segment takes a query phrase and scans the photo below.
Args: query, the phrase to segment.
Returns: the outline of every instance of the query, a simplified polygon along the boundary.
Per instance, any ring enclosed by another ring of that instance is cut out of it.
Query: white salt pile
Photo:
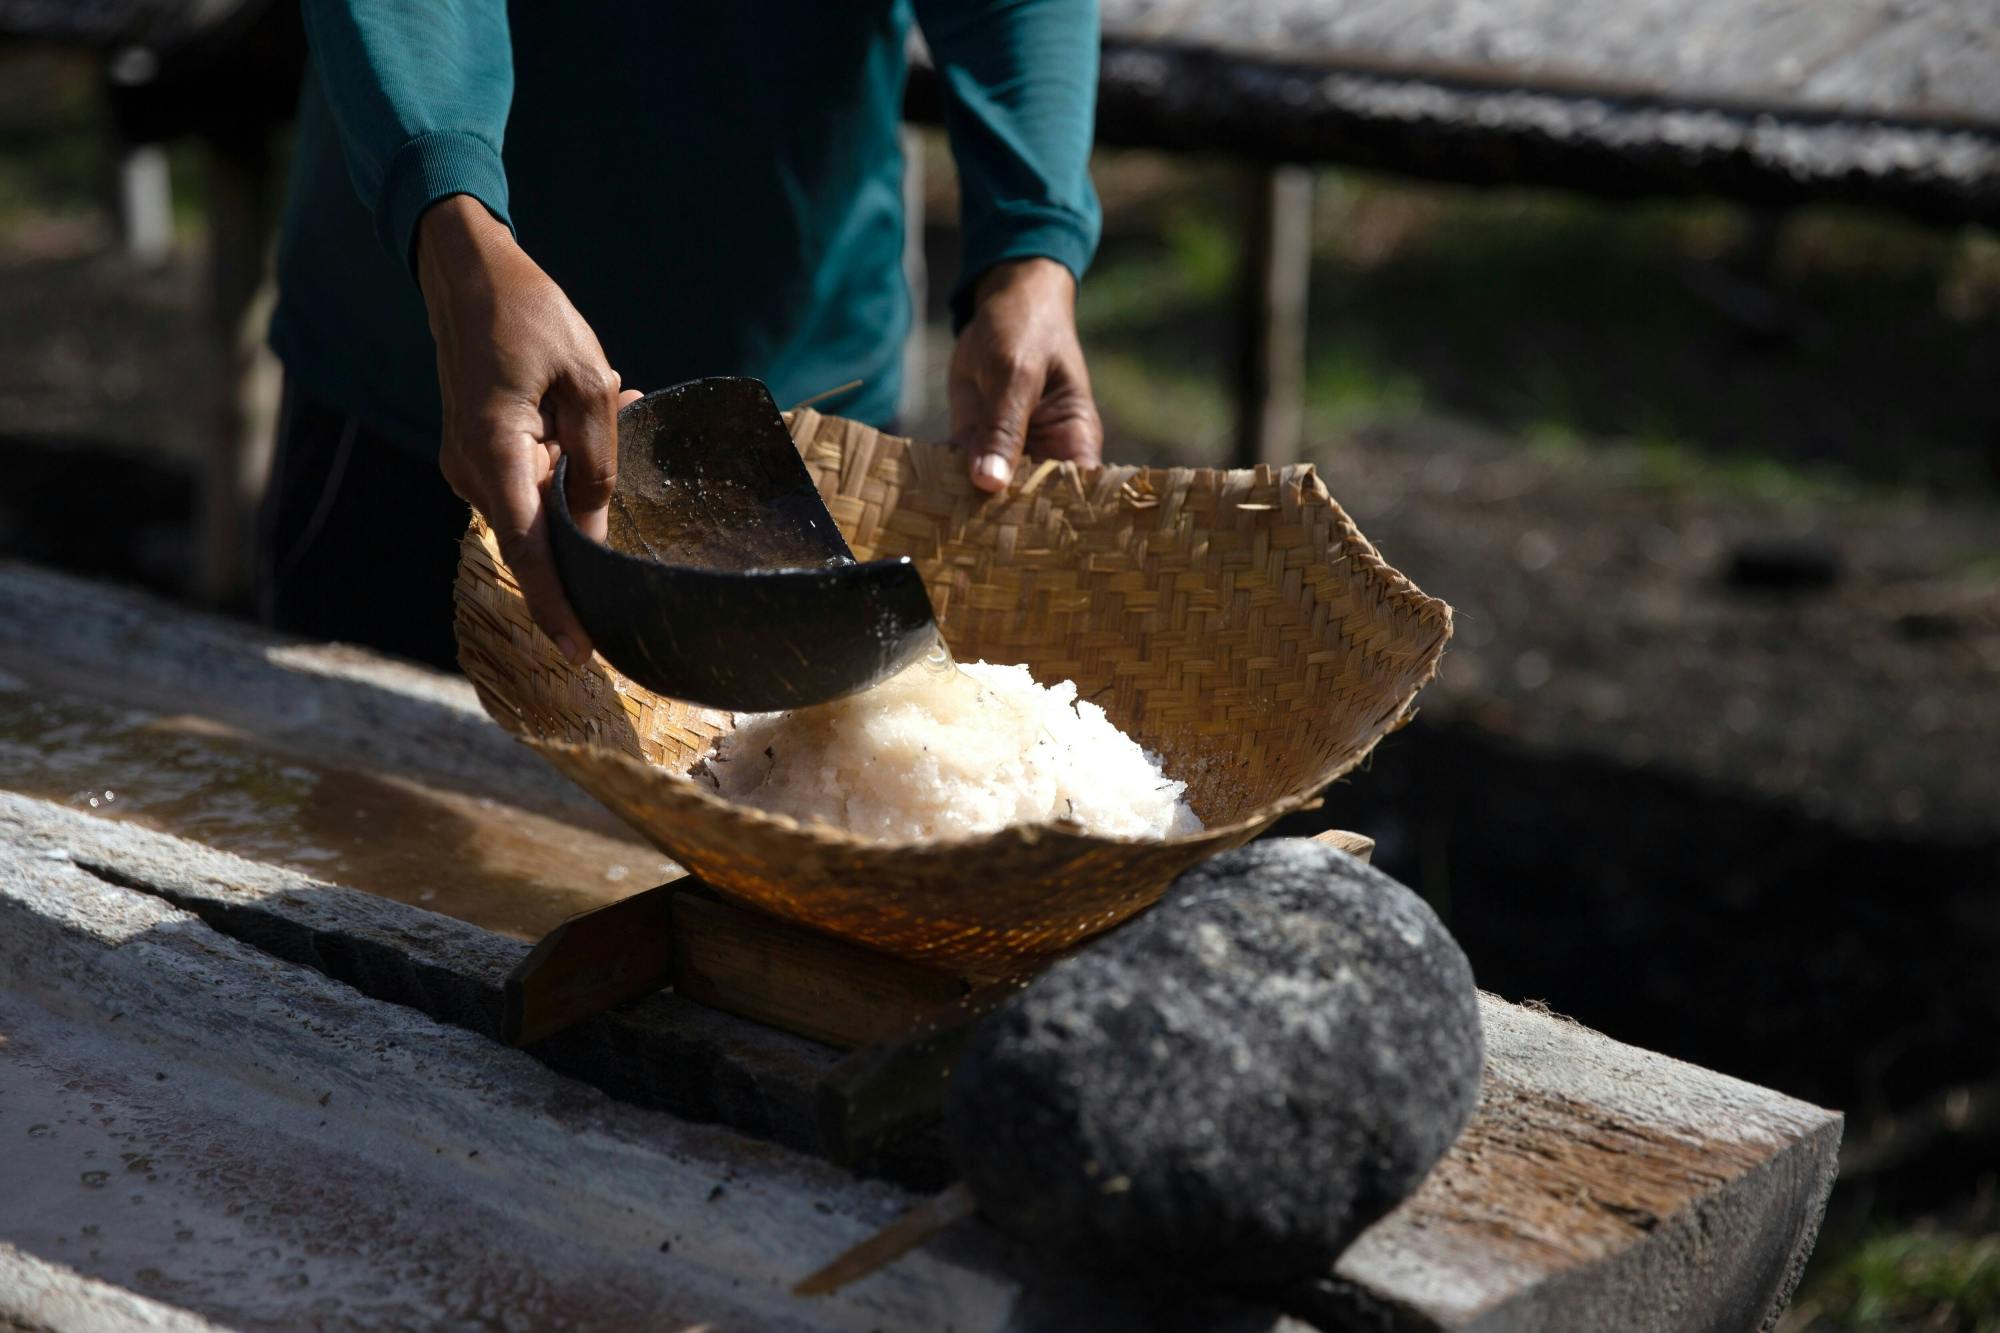
[[[1168,779],[1154,758],[1112,724],[1100,707],[1079,699],[1073,682],[1040,687],[1024,666],[915,665],[875,690],[793,713],[744,716],[707,761],[706,775],[724,797],[805,820],[819,820],[872,840],[900,842],[946,841],[988,833],[1013,824],[1069,822],[1106,837],[1167,837],[1202,831],[1203,825],[1184,799],[1185,783]]]

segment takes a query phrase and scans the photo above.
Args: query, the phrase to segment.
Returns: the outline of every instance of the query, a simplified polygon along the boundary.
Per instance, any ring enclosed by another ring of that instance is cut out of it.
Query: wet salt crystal
[[[721,796],[806,820],[816,820],[879,841],[924,842],[976,836],[1012,825],[1066,823],[1106,837],[1160,838],[1198,832],[1203,825],[1184,799],[1186,784],[1172,779],[1094,703],[1079,699],[1072,681],[1045,688],[1023,667],[976,664],[938,670],[919,665],[871,691],[793,714],[740,717],[738,729],[719,743],[708,770]]]
[[[604,877],[607,881],[616,882],[624,880],[629,873],[627,867],[621,864],[614,864],[605,868]]]

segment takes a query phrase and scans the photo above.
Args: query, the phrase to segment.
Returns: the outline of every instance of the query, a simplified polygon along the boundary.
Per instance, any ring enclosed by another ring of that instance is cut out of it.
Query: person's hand
[[[542,494],[560,454],[568,454],[567,500],[582,530],[603,541],[616,471],[616,411],[638,393],[623,392],[594,334],[554,282],[519,247],[508,230],[469,195],[445,198],[425,212],[418,226],[417,271],[437,349],[437,367],[443,406],[442,472],[454,491],[479,511],[493,531],[537,623],[573,665],[587,660],[592,645],[565,596],[552,561]]]
[[[968,451],[974,485],[992,493],[1006,489],[1023,455],[1095,464],[1102,454],[1102,429],[1076,330],[1074,310],[1076,283],[1066,268],[1050,259],[1031,259],[997,264],[976,285],[974,316],[958,337],[947,380],[953,441]]]

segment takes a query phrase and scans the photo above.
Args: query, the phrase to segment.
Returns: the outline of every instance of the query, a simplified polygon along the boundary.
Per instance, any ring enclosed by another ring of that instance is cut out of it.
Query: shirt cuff
[[[416,229],[423,212],[440,199],[460,193],[475,197],[494,217],[510,228],[507,181],[500,153],[487,139],[466,131],[442,131],[418,136],[402,146],[391,159],[384,175],[379,204],[374,213],[379,239],[414,272]]]
[[[1076,215],[1060,209],[1040,208],[1005,210],[966,237],[961,276],[949,298],[954,335],[972,319],[975,290],[980,279],[998,263],[1027,258],[1048,258],[1063,265],[1079,283],[1095,252],[1096,228]]]

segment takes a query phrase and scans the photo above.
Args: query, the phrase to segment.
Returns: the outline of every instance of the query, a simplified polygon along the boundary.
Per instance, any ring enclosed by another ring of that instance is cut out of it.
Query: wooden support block
[[[784,923],[766,914],[730,903],[690,880],[690,887],[674,895],[674,984],[681,996],[844,1049],[867,1045],[909,1030],[928,1014],[963,999],[976,984],[963,975],[914,963]]]
[[[675,981],[674,901],[679,881],[641,892],[610,906],[573,916],[541,939],[506,979],[503,989],[502,1039],[515,1046],[531,1044],[619,1004],[665,989]]]
[[[977,1022],[1026,984],[1027,977],[989,984],[933,1011],[894,1036],[855,1052],[823,1077],[817,1090],[821,1136],[832,1159],[856,1169],[873,1167],[893,1151],[905,1150],[940,1119],[948,1076]]]
[[[1312,836],[1310,840],[1327,844],[1352,856],[1364,863],[1370,862],[1375,845],[1375,839],[1360,834],[1342,830],[1326,830]]]

